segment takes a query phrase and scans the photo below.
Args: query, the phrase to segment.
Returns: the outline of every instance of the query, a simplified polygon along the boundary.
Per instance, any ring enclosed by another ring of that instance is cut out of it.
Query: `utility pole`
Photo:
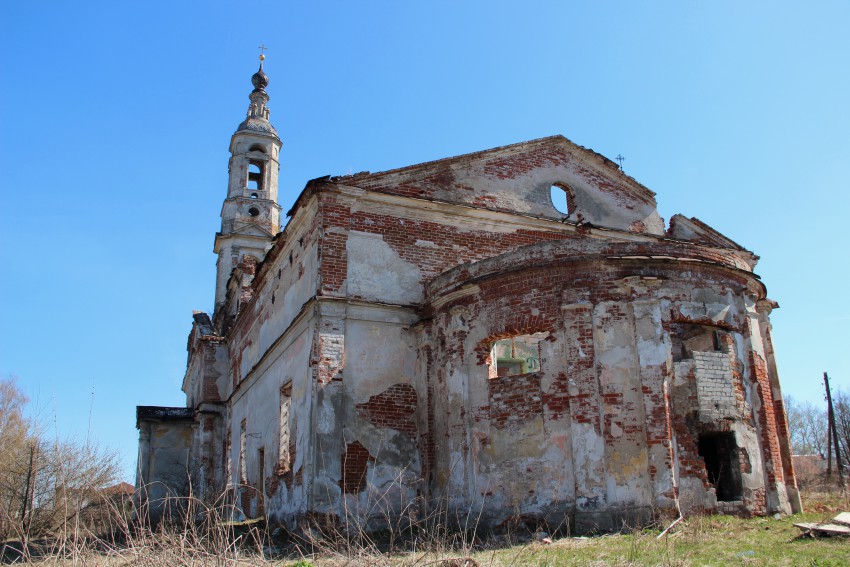
[[[838,475],[839,486],[843,487],[844,483],[841,463],[840,450],[832,400],[827,372],[823,372],[828,409],[828,428],[830,433],[828,437],[831,437],[832,445],[834,448],[836,463],[836,467]],[[831,471],[830,465],[828,464],[827,478],[829,479]]]
[[[828,483],[831,479],[832,469],[832,430],[830,424],[829,413],[828,409],[827,424],[827,466],[826,479]]]

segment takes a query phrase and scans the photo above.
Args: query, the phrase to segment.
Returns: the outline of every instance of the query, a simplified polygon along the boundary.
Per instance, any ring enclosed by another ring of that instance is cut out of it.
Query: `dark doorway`
[[[715,488],[718,501],[736,501],[742,499],[742,484],[738,450],[733,433],[706,433],[699,436],[698,451],[704,461],[709,481]]]

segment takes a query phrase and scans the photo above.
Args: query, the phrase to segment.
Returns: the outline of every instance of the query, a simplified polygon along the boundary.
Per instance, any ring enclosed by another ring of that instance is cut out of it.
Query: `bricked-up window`
[[[489,378],[520,375],[541,371],[543,362],[541,355],[541,341],[549,335],[545,332],[517,336],[498,340],[494,342],[490,355],[490,361]]]
[[[291,436],[290,425],[291,391],[291,384],[289,384],[281,389],[280,398],[280,418],[279,445],[278,474],[282,474],[290,471],[290,440]]]
[[[375,461],[375,460],[368,451],[358,440],[354,442],[346,445],[345,452],[342,457],[342,477],[340,480],[340,485],[344,493],[351,494],[356,494],[365,488],[367,480],[368,464]]]
[[[261,517],[265,515],[264,498],[265,494],[264,485],[265,463],[265,451],[264,447],[260,447],[257,452],[257,467],[258,469],[256,482],[254,486],[256,490],[257,501],[256,502],[255,517]]]
[[[249,164],[248,170],[247,189],[261,191],[262,189],[263,166],[262,162],[250,161]]]
[[[557,183],[550,186],[550,197],[553,205],[556,210],[563,215],[568,216],[573,214],[576,207],[574,191],[568,185],[561,183]]]
[[[263,480],[265,468],[265,447],[260,447],[257,451],[257,465],[258,469],[256,486],[261,486]]]
[[[232,457],[231,453],[232,447],[232,432],[228,430],[225,441],[224,445],[224,449],[225,469],[227,476],[228,485],[232,483],[233,476],[232,463]]]
[[[671,328],[671,338],[673,361],[679,361],[693,358],[693,352],[726,352],[729,338],[728,332],[714,327],[702,325],[685,323],[675,323]]]
[[[240,484],[247,484],[247,478],[246,447],[247,441],[246,424],[246,420],[242,419],[240,426],[240,440],[239,457],[240,471],[239,480]]]

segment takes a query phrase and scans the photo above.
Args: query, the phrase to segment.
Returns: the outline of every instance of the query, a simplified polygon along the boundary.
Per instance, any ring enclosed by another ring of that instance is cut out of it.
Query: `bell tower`
[[[230,150],[228,191],[221,212],[221,230],[216,234],[214,252],[218,254],[215,302],[216,312],[225,300],[228,280],[233,269],[241,263],[246,256],[253,256],[257,261],[262,260],[272,239],[280,229],[280,219],[281,207],[277,203],[278,193],[279,154],[282,144],[275,129],[269,121],[268,96],[265,89],[270,81],[262,68],[265,55],[260,55],[260,68],[251,78],[254,89],[249,96],[250,102],[246,118],[238,127],[231,140]]]

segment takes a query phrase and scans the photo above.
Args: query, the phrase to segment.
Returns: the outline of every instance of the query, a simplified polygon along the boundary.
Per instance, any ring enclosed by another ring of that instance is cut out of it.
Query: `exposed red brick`
[[[381,393],[371,397],[368,402],[357,404],[356,409],[361,417],[379,428],[390,428],[403,432],[415,440],[418,428],[414,420],[418,402],[416,390],[410,384],[396,384]]]
[[[342,459],[342,477],[340,481],[340,485],[344,493],[355,494],[361,491],[366,485],[366,476],[369,462],[374,462],[375,460],[364,446],[358,441],[346,445],[346,449]]]
[[[540,373],[530,373],[528,374],[492,378],[488,381],[489,407],[489,419],[494,426],[500,428],[519,425],[528,420],[542,415],[542,394],[540,388]]]

